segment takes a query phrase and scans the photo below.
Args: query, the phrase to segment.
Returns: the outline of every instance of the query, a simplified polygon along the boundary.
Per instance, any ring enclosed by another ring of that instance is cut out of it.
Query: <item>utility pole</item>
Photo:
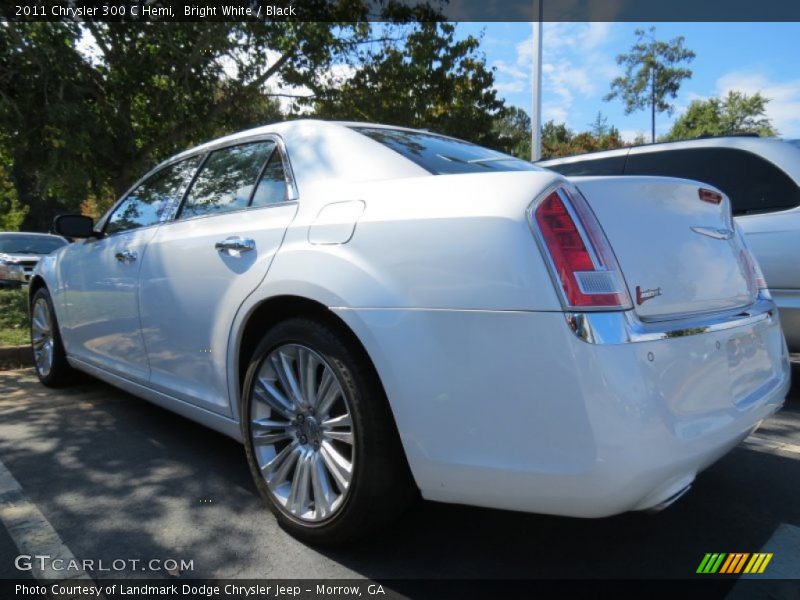
[[[655,143],[655,130],[656,108],[656,77],[657,65],[655,33],[651,31],[650,58],[652,62],[651,67],[651,143]]]
[[[541,117],[542,95],[542,49],[543,27],[543,0],[534,0],[534,4],[538,11],[538,21],[532,23],[533,35],[532,70],[531,82],[532,82],[531,139],[531,160],[535,162],[541,159]]]
[[[654,63],[651,68],[651,143],[655,143],[655,133],[656,101],[656,67]]]

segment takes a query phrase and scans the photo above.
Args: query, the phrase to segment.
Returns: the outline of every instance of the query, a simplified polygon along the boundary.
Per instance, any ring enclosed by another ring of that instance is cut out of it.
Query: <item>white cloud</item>
[[[582,23],[557,23],[544,24],[542,77],[544,90],[543,116],[544,120],[566,121],[573,126],[584,127],[580,121],[589,117],[571,111],[577,97],[592,98],[603,92],[609,81],[618,74],[619,70],[605,48],[613,31],[613,24],[604,22]],[[515,62],[495,61],[493,65],[498,73],[495,87],[500,94],[520,93],[532,89],[531,75],[533,48],[533,35],[515,46],[516,53]]]
[[[294,109],[302,113],[310,112],[312,108],[297,105],[295,96],[303,97],[313,95],[312,90],[305,86],[292,86],[285,83],[278,77],[272,77],[266,85],[270,93],[283,94],[277,98],[284,113]],[[340,86],[354,75],[356,70],[353,66],[342,63],[332,65],[318,74],[317,80],[329,86],[336,87]],[[268,50],[268,64],[272,64],[282,56],[276,51]]]
[[[649,141],[649,132],[645,132],[641,130],[633,129],[623,129],[619,131],[621,139],[626,143],[633,143],[637,137],[642,136]]]
[[[726,74],[719,78],[716,83],[717,94],[721,96],[725,95],[730,91],[739,91],[749,95],[759,93],[770,100],[766,107],[766,114],[783,137],[800,137],[800,79],[793,79],[779,82],[771,80],[763,74],[755,72],[735,71]]]
[[[550,103],[543,103],[542,108],[543,122],[552,120],[558,123],[567,121],[567,112],[561,105]]]

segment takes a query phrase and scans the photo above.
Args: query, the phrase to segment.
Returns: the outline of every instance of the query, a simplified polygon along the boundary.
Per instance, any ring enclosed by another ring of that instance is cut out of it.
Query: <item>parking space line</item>
[[[0,519],[16,545],[21,555],[38,556],[49,556],[45,565],[32,558],[31,573],[37,580],[74,579],[92,581],[90,576],[83,570],[53,570],[52,559],[62,559],[64,565],[75,558],[54,529],[34,503],[28,499],[19,483],[0,460]]]

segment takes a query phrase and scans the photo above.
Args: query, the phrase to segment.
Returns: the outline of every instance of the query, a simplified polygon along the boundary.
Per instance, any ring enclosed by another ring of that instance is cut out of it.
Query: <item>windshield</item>
[[[503,171],[541,170],[530,162],[461,140],[423,132],[363,126],[354,126],[353,129],[390,148],[433,174],[449,174]]]
[[[40,255],[47,254],[67,244],[66,240],[56,237],[52,237],[28,235],[10,235],[6,236],[0,235],[0,253],[13,254],[25,254]]]

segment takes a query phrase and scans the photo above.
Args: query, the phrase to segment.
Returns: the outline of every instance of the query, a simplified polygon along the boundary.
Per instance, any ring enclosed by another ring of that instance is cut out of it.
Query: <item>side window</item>
[[[160,221],[162,217],[169,208],[180,201],[183,190],[197,166],[199,161],[199,157],[194,157],[166,167],[151,176],[130,193],[117,207],[107,220],[104,231],[107,234],[130,230],[155,224]]]
[[[263,171],[256,188],[251,205],[255,207],[267,206],[271,204],[287,201],[287,187],[284,169],[280,154],[276,147],[273,151]]]
[[[800,205],[800,188],[780,169],[768,161],[753,153],[741,150],[726,148],[691,149],[630,154],[625,169],[625,174],[658,175],[680,177],[706,182],[720,189],[730,198],[734,215],[782,210]]]
[[[247,207],[250,201],[254,185],[267,159],[276,147],[273,141],[266,141],[229,147],[212,152],[203,165],[189,193],[179,216],[182,219],[196,216],[220,213]]]

